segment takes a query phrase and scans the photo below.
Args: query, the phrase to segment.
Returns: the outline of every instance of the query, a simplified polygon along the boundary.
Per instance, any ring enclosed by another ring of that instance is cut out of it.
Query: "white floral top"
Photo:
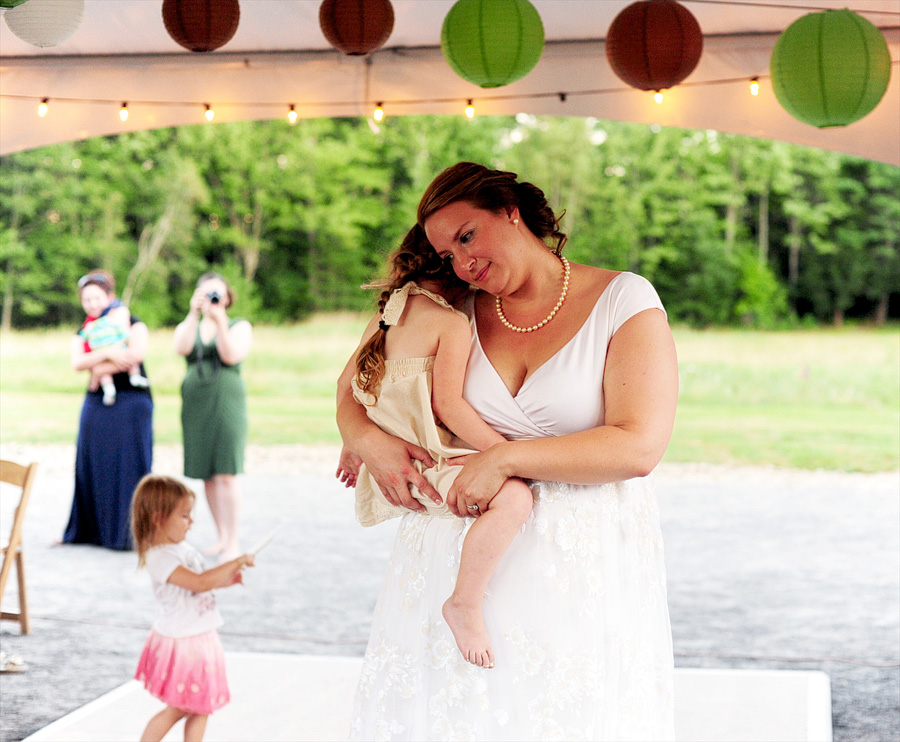
[[[205,568],[201,554],[185,541],[177,544],[168,544],[150,548],[146,555],[146,566],[151,578],[155,596],[162,609],[152,628],[158,633],[172,637],[195,636],[217,628],[223,624],[223,620],[216,606],[216,600],[212,591],[195,593],[168,582],[168,579],[179,565],[200,574]]]

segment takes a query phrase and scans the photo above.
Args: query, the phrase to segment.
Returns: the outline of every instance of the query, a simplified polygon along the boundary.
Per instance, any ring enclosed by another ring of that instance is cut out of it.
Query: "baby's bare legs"
[[[165,706],[167,707],[151,718],[141,737],[141,742],[157,742],[161,741],[172,727],[181,719],[187,715],[185,712],[170,706]]]
[[[488,508],[471,526],[464,541],[456,587],[450,598],[444,603],[442,611],[463,656],[470,662],[482,667],[493,667],[494,657],[482,614],[482,600],[489,581],[499,561],[530,514],[533,504],[531,491],[522,479],[508,479],[491,501]]]
[[[149,380],[141,374],[140,364],[134,364],[129,370],[129,380],[132,386],[136,388],[149,388]]]
[[[108,374],[102,374],[99,379],[100,387],[103,392],[103,397],[102,401],[105,406],[110,406],[115,403],[117,394],[112,375],[107,373]]]

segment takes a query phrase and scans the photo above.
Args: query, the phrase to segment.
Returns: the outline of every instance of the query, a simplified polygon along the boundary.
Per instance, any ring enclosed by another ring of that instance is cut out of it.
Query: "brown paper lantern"
[[[394,13],[390,0],[323,0],[319,10],[320,27],[325,37],[331,45],[346,55],[365,55],[381,47],[387,40],[392,32],[394,21]]]
[[[162,14],[165,27],[172,39],[182,46],[194,52],[210,52],[226,44],[234,35],[238,27],[240,12],[238,0],[164,0],[162,7]]]
[[[682,81],[694,70],[701,56],[703,43],[702,32],[698,23],[692,14],[675,0],[642,0],[623,9],[610,26],[606,40],[606,55],[613,70],[625,83],[642,90],[659,90],[673,87]]]

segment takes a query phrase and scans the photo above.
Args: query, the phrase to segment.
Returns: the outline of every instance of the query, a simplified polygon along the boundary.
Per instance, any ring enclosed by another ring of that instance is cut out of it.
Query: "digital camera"
[[[223,296],[219,291],[215,289],[207,293],[207,297],[212,304],[217,304],[222,300]]]

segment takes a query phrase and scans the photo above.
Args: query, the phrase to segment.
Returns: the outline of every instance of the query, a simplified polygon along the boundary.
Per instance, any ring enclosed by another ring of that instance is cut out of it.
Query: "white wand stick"
[[[285,524],[281,524],[274,529],[252,549],[248,552],[252,555],[255,555],[271,542],[275,535],[283,528]]]

